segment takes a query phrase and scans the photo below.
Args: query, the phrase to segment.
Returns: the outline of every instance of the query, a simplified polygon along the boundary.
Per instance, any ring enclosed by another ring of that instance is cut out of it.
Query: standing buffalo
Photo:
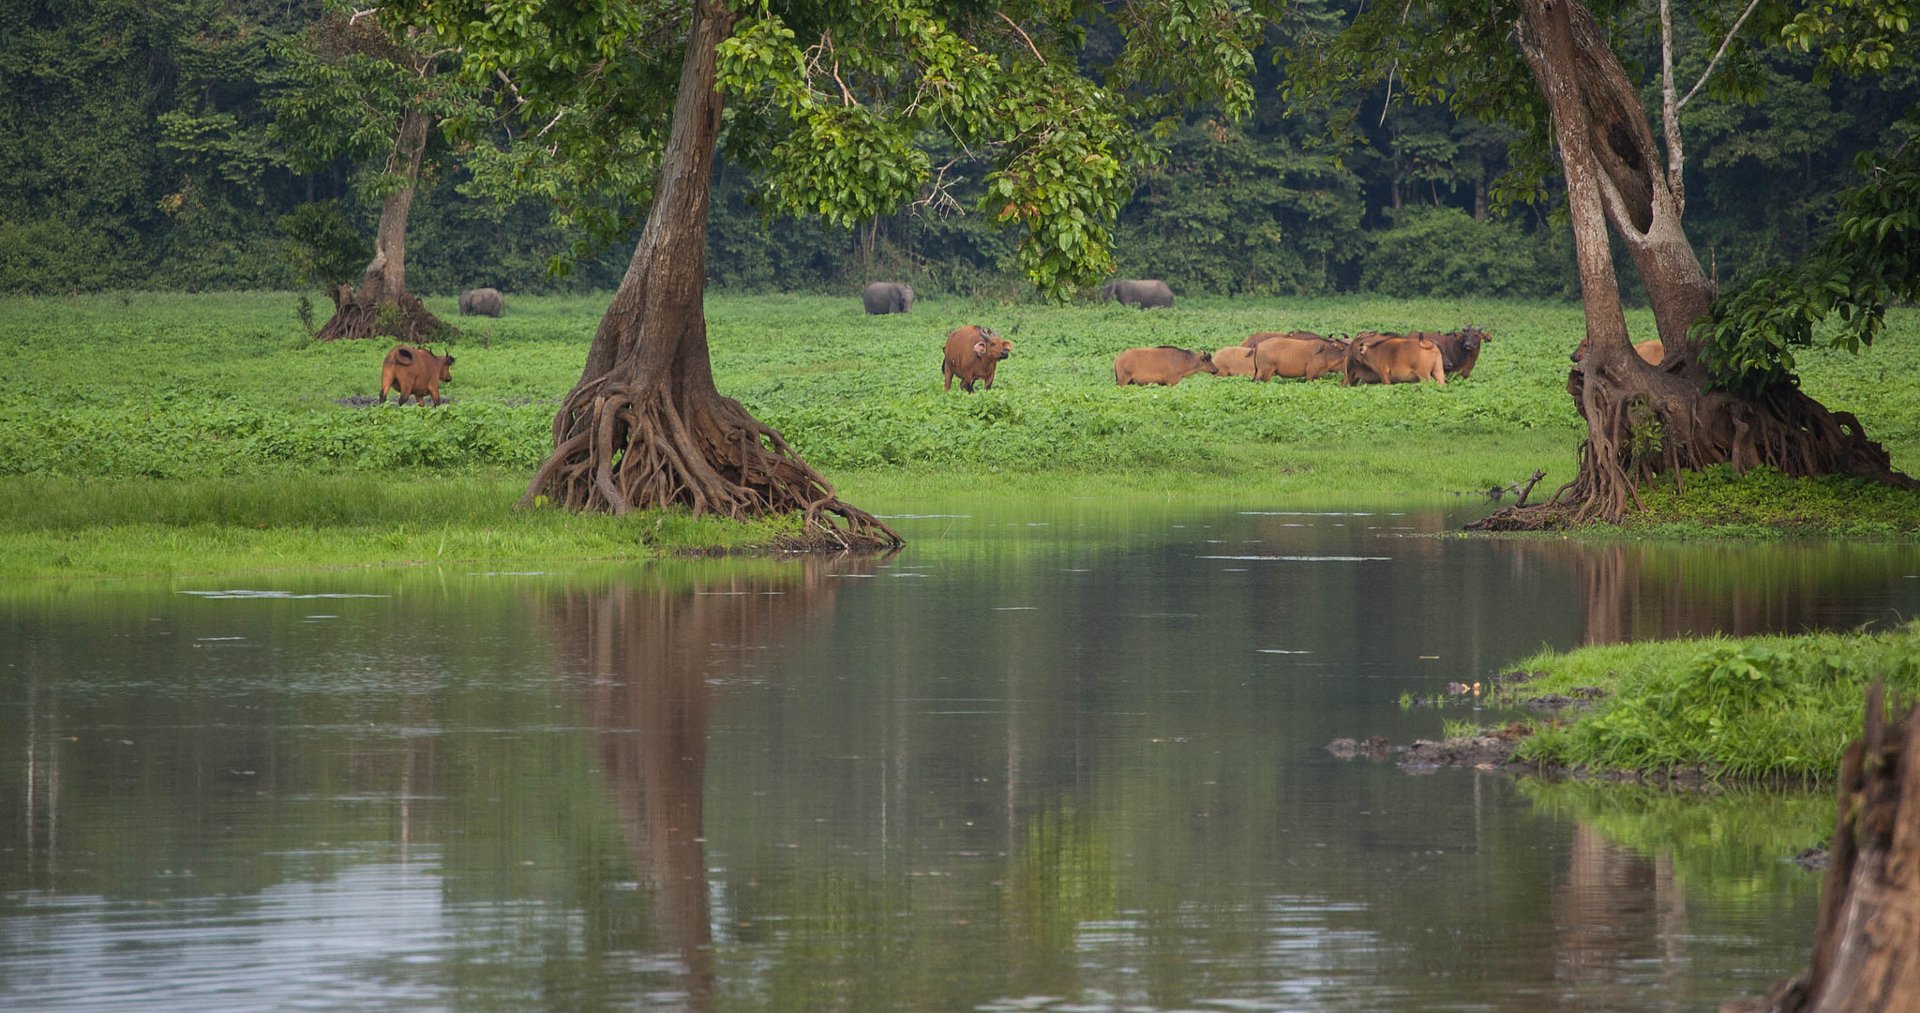
[[[1275,375],[1312,380],[1343,368],[1347,364],[1349,349],[1345,343],[1314,336],[1304,337],[1286,335],[1262,342],[1254,351],[1255,364],[1254,377],[1258,382],[1269,382]]]
[[[1254,351],[1249,348],[1235,345],[1219,348],[1213,354],[1213,360],[1217,368],[1217,375],[1251,377],[1255,375]]]
[[[1422,337],[1395,335],[1368,335],[1372,340],[1363,341],[1358,335],[1349,347],[1345,385],[1360,383],[1402,383],[1432,380],[1444,385],[1446,378],[1440,349],[1434,342]]]
[[[458,310],[460,315],[480,315],[499,318],[504,309],[504,300],[501,292],[495,288],[484,287],[468,290],[459,296]]]
[[[873,315],[907,313],[911,311],[915,296],[913,289],[904,283],[890,282],[872,282],[864,288],[862,298],[866,313]]]
[[[986,389],[992,389],[998,362],[1010,356],[1012,343],[984,325],[967,325],[950,332],[946,339],[943,365],[944,389],[950,391],[955,377],[959,378],[963,390],[972,394],[976,382],[983,381]]]
[[[420,405],[425,406],[430,395],[433,405],[440,405],[439,384],[451,381],[450,368],[456,359],[451,354],[440,356],[423,347],[396,346],[387,353],[382,365],[379,400],[383,405],[389,390],[398,390],[397,404],[405,404],[409,397],[415,397]]]
[[[1151,384],[1175,385],[1183,378],[1197,372],[1217,375],[1218,371],[1210,353],[1192,351],[1172,346],[1160,346],[1149,348],[1135,348],[1124,351],[1117,356],[1114,363],[1114,373],[1117,386]]]
[[[1166,282],[1157,279],[1117,280],[1108,283],[1101,288],[1102,301],[1115,300],[1124,304],[1135,305],[1142,309],[1155,308],[1172,308],[1174,295]]]

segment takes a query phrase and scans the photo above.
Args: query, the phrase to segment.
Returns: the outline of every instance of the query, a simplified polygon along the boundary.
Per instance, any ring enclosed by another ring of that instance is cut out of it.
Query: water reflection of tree
[[[1692,795],[1628,786],[1527,780],[1520,789],[1538,808],[1569,818],[1575,828],[1566,872],[1556,886],[1553,903],[1555,973],[1559,979],[1587,987],[1583,994],[1603,995],[1609,983],[1625,989],[1645,987],[1644,966],[1656,962],[1663,980],[1702,958],[1687,951],[1689,896],[1764,908],[1768,922],[1802,921],[1813,899],[1813,878],[1781,858],[1820,838],[1822,823],[1831,820],[1831,803],[1817,793],[1732,792]],[[1617,997],[1624,1007],[1634,1004],[1637,995],[1623,992]]]
[[[554,608],[559,641],[584,650],[584,678],[579,689],[587,716],[597,730],[600,767],[614,800],[622,831],[650,900],[650,924],[684,967],[687,1004],[702,1009],[712,1005],[715,981],[712,929],[704,850],[704,784],[713,679],[724,678],[831,606],[835,587],[818,559],[746,570],[730,567],[718,574],[578,591],[562,598]]]
[[[1888,599],[1883,618],[1889,623],[1901,621],[1903,611],[1894,600],[1898,581],[1912,569],[1913,555],[1907,551],[1839,546],[1690,546],[1594,545],[1536,540],[1515,540],[1496,543],[1520,562],[1541,562],[1571,570],[1586,608],[1585,643],[1598,644],[1721,633],[1738,636],[1857,626],[1871,614],[1867,606],[1836,610],[1836,601],[1870,601],[1876,597]]]

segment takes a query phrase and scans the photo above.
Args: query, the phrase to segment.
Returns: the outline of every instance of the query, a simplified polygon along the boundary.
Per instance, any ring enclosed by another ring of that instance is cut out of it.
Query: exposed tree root
[[[459,331],[427,310],[419,299],[408,292],[383,300],[365,284],[357,292],[352,286],[342,285],[333,317],[315,334],[315,340],[363,339],[385,334],[401,340],[422,344],[445,338]]]
[[[809,546],[867,550],[899,546],[904,540],[880,520],[839,500],[833,486],[799,457],[777,431],[753,418],[738,402],[717,394],[693,395],[682,405],[669,396],[670,385],[632,385],[604,377],[578,387],[558,412],[554,426],[554,450],[532,479],[521,505],[531,505],[539,496],[569,509],[623,514],[635,509],[683,505],[696,515],[717,514],[736,519],[801,512]]]
[[[1831,411],[1792,385],[1777,385],[1751,401],[1718,391],[1700,392],[1696,370],[1658,370],[1636,364],[1620,369],[1575,373],[1569,384],[1588,421],[1588,438],[1580,449],[1577,476],[1540,505],[1510,507],[1468,526],[1475,530],[1502,531],[1550,530],[1597,522],[1618,523],[1640,504],[1638,490],[1665,475],[1682,483],[1686,472],[1729,463],[1738,471],[1766,465],[1794,477],[1836,474],[1857,475],[1906,489],[1916,488],[1915,480],[1893,469],[1886,449],[1866,436],[1858,420],[1849,413]]]

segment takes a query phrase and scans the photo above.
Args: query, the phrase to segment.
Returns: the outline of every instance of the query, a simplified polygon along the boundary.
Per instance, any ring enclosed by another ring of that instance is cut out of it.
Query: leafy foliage
[[[1840,212],[1827,238],[1799,265],[1765,275],[1717,300],[1710,316],[1697,323],[1691,335],[1703,344],[1701,356],[1720,386],[1747,394],[1790,380],[1796,367],[1792,348],[1812,345],[1818,326],[1832,321],[1829,343],[1854,351],[1871,344],[1883,329],[1888,305],[1920,298],[1920,143],[1910,142],[1890,156],[1863,155],[1858,165],[1866,181],[1839,196]]]
[[[1406,297],[1464,294],[1498,297],[1564,297],[1578,293],[1568,248],[1546,236],[1527,237],[1512,221],[1492,218],[1476,220],[1457,208],[1409,206],[1396,219],[1396,227],[1374,235],[1374,245],[1361,276],[1362,287],[1387,295]]]

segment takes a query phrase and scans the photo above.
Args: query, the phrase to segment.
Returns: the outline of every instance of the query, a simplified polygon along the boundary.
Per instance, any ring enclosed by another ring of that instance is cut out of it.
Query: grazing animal
[[[1269,339],[1284,337],[1299,339],[1323,339],[1322,335],[1313,332],[1303,331],[1294,331],[1290,332],[1256,332],[1242,342],[1242,347],[1254,349]]]
[[[1634,344],[1634,351],[1648,364],[1658,366],[1664,361],[1664,346],[1662,341],[1656,338],[1643,341]]]
[[[1102,301],[1117,301],[1123,304],[1135,305],[1141,309],[1156,308],[1169,308],[1173,306],[1174,296],[1169,286],[1163,281],[1156,279],[1118,280],[1106,283],[1101,290]]]
[[[435,407],[441,403],[439,384],[451,381],[450,368],[455,360],[453,355],[438,356],[425,347],[396,346],[388,352],[382,364],[379,403],[384,404],[388,390],[398,390],[397,404],[405,404],[409,397],[415,397],[420,405],[425,406],[430,396]]]
[[[1217,370],[1217,375],[1251,377],[1255,375],[1254,353],[1252,349],[1238,345],[1219,348],[1213,354],[1213,360]]]
[[[866,313],[870,315],[903,314],[911,311],[915,297],[913,289],[904,283],[890,282],[872,282],[863,289],[862,298]]]
[[[499,290],[489,287],[467,290],[459,295],[459,315],[480,315],[499,318],[504,309],[504,298]]]
[[[1344,343],[1318,337],[1298,337],[1287,335],[1261,343],[1254,351],[1255,361],[1254,378],[1260,382],[1269,382],[1275,375],[1312,380],[1344,368],[1348,359],[1348,347]]]
[[[984,382],[986,390],[992,388],[998,363],[1011,355],[1012,343],[991,329],[981,325],[966,325],[947,334],[943,363],[944,389],[950,391],[956,376],[960,381],[963,390],[972,394],[976,382]]]
[[[1491,336],[1485,331],[1471,325],[1455,332],[1412,332],[1407,336],[1427,339],[1441,349],[1445,371],[1450,378],[1463,379],[1470,377],[1483,343]]]
[[[1152,384],[1176,385],[1183,378],[1197,372],[1217,374],[1218,370],[1210,353],[1192,351],[1172,346],[1160,346],[1149,348],[1136,348],[1125,350],[1116,357],[1114,364],[1115,384],[1123,386],[1131,384],[1145,385]]]
[[[1434,342],[1421,337],[1395,335],[1362,344],[1357,338],[1348,357],[1348,383],[1402,383],[1432,380],[1442,385],[1446,383],[1442,353]]]

